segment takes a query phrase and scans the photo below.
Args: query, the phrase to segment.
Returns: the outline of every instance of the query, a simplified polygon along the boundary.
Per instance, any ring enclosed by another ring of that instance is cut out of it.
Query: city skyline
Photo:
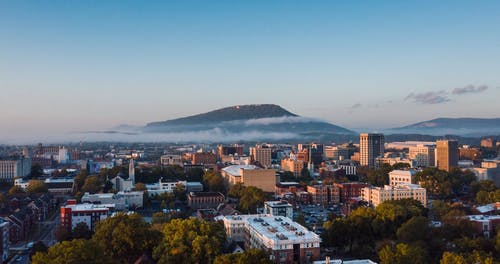
[[[466,1],[356,2],[255,1],[234,3],[230,1],[150,2],[146,4],[133,1],[82,1],[64,2],[11,1],[0,3],[0,84],[1,138],[31,138],[36,133],[41,139],[52,134],[109,129],[122,124],[138,125],[192,115],[232,105],[274,103],[302,116],[316,118],[351,129],[362,128],[373,129],[392,128],[440,117],[471,117],[490,118],[499,117],[496,102],[500,95],[500,81],[497,74],[500,67],[500,36],[495,33],[500,20],[500,2],[483,0],[480,4]]]

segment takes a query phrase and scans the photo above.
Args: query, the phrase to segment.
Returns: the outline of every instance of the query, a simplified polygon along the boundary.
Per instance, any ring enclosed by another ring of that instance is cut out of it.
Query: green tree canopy
[[[96,244],[89,240],[79,239],[61,242],[48,249],[48,252],[39,252],[34,255],[31,262],[33,264],[87,264],[91,263],[102,264],[111,264],[118,263],[116,260],[104,254],[103,249]]]
[[[226,193],[226,191],[223,177],[219,174],[214,172],[206,172],[203,176],[203,183],[206,190],[212,192],[217,192]]]
[[[15,185],[11,187],[8,192],[9,195],[12,195],[24,193],[26,192],[19,186]]]
[[[102,248],[107,256],[120,260],[124,263],[129,263],[135,260],[143,254],[152,252],[154,246],[158,244],[161,239],[161,233],[151,228],[150,224],[146,223],[140,215],[136,214],[126,215],[128,214],[119,214],[101,221],[97,225],[92,240],[95,244]]]
[[[269,259],[269,255],[266,251],[262,250],[255,249],[251,249],[243,253],[226,254],[217,256],[214,261],[214,264],[270,264],[275,263]]]
[[[380,264],[409,264],[407,263],[416,264],[424,264],[428,263],[427,253],[425,249],[419,246],[414,245],[414,246],[406,244],[401,243],[393,247],[389,245],[382,248],[379,252]]]
[[[160,244],[155,248],[153,256],[157,260],[159,264],[174,263],[210,263],[214,260],[216,256],[220,254],[226,238],[223,226],[219,223],[214,223],[200,220],[193,218],[188,219],[175,219],[165,225],[163,231],[164,237]]]
[[[90,176],[86,178],[84,183],[81,189],[83,193],[84,192],[88,192],[92,194],[97,193],[102,190],[103,185],[103,181],[102,183],[98,176]]]
[[[47,193],[48,191],[48,189],[44,181],[40,180],[29,180],[29,184],[27,188],[26,187],[26,191],[28,194],[43,193]]]
[[[75,239],[89,239],[91,238],[93,233],[92,232],[89,228],[88,225],[84,222],[79,222],[75,227],[72,232],[72,237]]]
[[[420,216],[414,216],[409,220],[401,225],[401,226],[397,231],[397,237],[400,241],[404,242],[409,243],[420,241],[424,241],[427,237],[430,231],[429,227],[429,223],[426,217]]]

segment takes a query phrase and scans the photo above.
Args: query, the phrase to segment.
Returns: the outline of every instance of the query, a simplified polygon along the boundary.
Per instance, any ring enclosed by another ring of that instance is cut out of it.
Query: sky
[[[392,128],[439,117],[500,117],[500,1],[271,1],[113,1],[109,0],[83,1],[20,1],[0,1],[0,138],[13,138],[24,135],[44,136],[53,133],[108,129],[121,124],[137,125],[191,115],[233,105],[273,103],[302,116],[317,118],[348,128]]]

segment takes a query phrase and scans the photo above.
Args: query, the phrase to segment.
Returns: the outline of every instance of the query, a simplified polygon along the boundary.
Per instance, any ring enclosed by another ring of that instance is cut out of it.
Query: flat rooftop
[[[321,241],[319,236],[313,232],[310,231],[306,228],[287,217],[265,216],[246,217],[246,223],[260,234],[268,239],[273,240],[276,242],[283,241],[289,241],[295,243],[303,243],[305,240],[317,242],[319,243]]]
[[[84,211],[101,210],[109,210],[109,208],[114,208],[115,206],[115,204],[103,204],[95,205],[97,204],[83,203],[85,204],[81,204],[69,205],[63,207],[66,208],[71,208],[72,212]]]
[[[254,165],[232,165],[222,169],[222,170],[231,175],[236,176],[241,176],[241,169],[246,170],[253,170],[260,169],[260,168]]]

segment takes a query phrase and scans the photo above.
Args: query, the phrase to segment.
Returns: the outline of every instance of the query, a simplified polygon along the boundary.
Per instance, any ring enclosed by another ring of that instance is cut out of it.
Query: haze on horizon
[[[322,119],[347,128],[368,128],[375,129],[396,127],[439,117],[500,117],[498,103],[500,96],[500,33],[500,1],[468,1],[240,1],[154,1],[146,3],[138,1],[0,1],[0,137],[4,139],[29,138],[43,139],[70,132],[108,129],[121,124],[138,125],[201,113],[231,105],[273,103],[302,116]]]

